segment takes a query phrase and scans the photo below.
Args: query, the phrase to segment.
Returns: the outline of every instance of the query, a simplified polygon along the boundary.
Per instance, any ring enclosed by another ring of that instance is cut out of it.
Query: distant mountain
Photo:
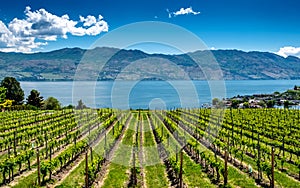
[[[296,57],[291,57],[284,58],[275,54],[266,52],[246,52],[235,50],[198,51],[186,54],[178,55],[148,54],[138,50],[121,50],[114,48],[109,48],[103,47],[90,50],[86,50],[78,48],[66,48],[50,52],[46,52],[29,54],[0,52],[0,80],[7,76],[12,76],[21,81],[48,81],[83,80],[103,80],[124,79],[128,80],[137,79],[142,75],[144,79],[185,79],[190,78],[196,80],[202,80],[211,78],[207,71],[211,74],[221,75],[213,65],[217,62],[221,69],[224,79],[229,80],[262,79],[300,79],[300,59]]]

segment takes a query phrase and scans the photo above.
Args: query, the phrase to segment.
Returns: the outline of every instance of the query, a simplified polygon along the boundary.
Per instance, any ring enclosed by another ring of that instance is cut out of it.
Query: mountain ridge
[[[166,65],[166,61],[172,62],[183,70],[190,79],[197,80],[206,80],[207,78],[199,66],[212,69],[211,65],[217,62],[223,73],[224,80],[248,80],[285,79],[300,79],[300,58],[293,56],[289,56],[285,58],[273,53],[254,51],[247,52],[239,50],[200,50],[183,54],[172,55],[156,53],[152,54],[146,53],[140,50],[128,50],[106,47],[99,47],[89,50],[76,47],[74,48],[65,48],[48,52],[41,52],[28,54],[9,52],[0,52],[0,80],[7,76],[11,76],[15,77],[20,81],[69,81],[73,80],[77,69],[83,60],[89,63],[85,64],[86,71],[91,71],[96,70],[98,66],[104,66],[97,78],[99,80],[112,80],[116,79],[123,69],[133,64],[141,69],[146,78],[152,80],[151,75],[155,73],[150,71],[155,67],[149,66],[161,61],[162,65]],[[170,73],[162,76],[161,79],[181,79],[181,77],[171,76],[176,73],[167,66],[162,66],[161,71]],[[136,72],[130,72],[121,79],[135,79],[136,77],[130,75]],[[88,75],[80,77],[80,80],[92,80]],[[137,64],[140,60],[142,65]]]

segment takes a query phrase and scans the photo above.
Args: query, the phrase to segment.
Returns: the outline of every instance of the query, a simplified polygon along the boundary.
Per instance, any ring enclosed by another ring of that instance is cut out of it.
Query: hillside
[[[79,80],[90,80],[96,76],[100,80],[109,80],[114,79],[118,76],[119,79],[138,79],[137,71],[148,79],[184,79],[188,76],[195,80],[202,80],[206,78],[195,62],[191,59],[196,59],[199,64],[203,67],[214,69],[214,67],[210,67],[212,61],[217,61],[221,68],[223,73],[224,79],[229,80],[260,79],[300,79],[300,59],[296,57],[290,57],[284,58],[275,54],[264,52],[246,52],[235,50],[197,51],[193,53],[178,55],[148,54],[138,50],[121,50],[113,48],[97,48],[90,50],[86,50],[78,48],[67,48],[54,51],[30,54],[0,52],[0,79],[6,76],[12,76],[21,81],[72,80],[83,57],[84,57],[84,66],[80,66],[80,70],[84,70],[88,74],[80,75]],[[120,73],[124,68],[128,69],[125,75]],[[173,62],[175,66],[170,69],[169,62]],[[161,72],[160,78],[157,78],[156,72]],[[183,69],[183,73],[178,71],[175,67]],[[216,59],[210,58],[211,52]],[[95,70],[102,68],[104,66],[100,73]]]

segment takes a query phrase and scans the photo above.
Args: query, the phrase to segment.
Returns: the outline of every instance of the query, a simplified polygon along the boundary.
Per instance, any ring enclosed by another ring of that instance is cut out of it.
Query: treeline
[[[24,91],[21,87],[20,83],[13,77],[6,77],[1,81],[0,88],[0,107],[2,111],[9,110],[36,110],[40,109],[49,110],[57,110],[62,108],[61,104],[56,98],[52,97],[48,97],[48,98],[44,100],[43,96],[41,96],[40,92],[34,89],[32,89],[25,101],[24,95]],[[66,107],[63,108],[74,108],[72,107],[74,106],[70,105]]]

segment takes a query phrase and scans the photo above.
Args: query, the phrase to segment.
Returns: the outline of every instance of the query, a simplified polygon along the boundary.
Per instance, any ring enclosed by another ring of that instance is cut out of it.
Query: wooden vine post
[[[92,163],[93,161],[93,154],[92,147],[90,147],[90,156]]]
[[[272,159],[272,162],[271,160],[272,165],[271,170],[271,174],[272,178],[271,176],[272,180],[271,178],[271,183],[270,187],[273,188],[275,187],[274,179],[275,181],[274,176],[274,147],[272,147],[272,157],[271,155]]]
[[[105,136],[105,148],[107,148],[107,143],[106,132],[104,136]]]
[[[40,171],[40,164],[39,153],[39,149],[37,149],[37,159],[38,171],[37,169],[38,173],[38,186],[42,185],[41,184]]]
[[[227,185],[228,181],[228,169],[227,165],[228,161],[228,152],[226,148],[225,153],[225,165],[224,169],[225,167],[224,172],[224,185]]]
[[[52,146],[50,146],[50,163],[52,159]]]
[[[9,143],[8,148],[8,158],[10,158],[10,147],[11,147]]]
[[[46,155],[45,153],[46,157],[45,157],[47,160],[48,156],[48,139],[47,141],[48,137],[47,139],[47,134],[45,130],[45,138],[46,146],[45,144],[46,150]]]
[[[133,153],[133,185],[135,186],[137,184],[136,175],[136,170],[135,165],[136,167],[135,162],[136,164],[135,153],[135,148],[134,146]]]
[[[182,176],[183,172],[182,168],[183,164],[183,152],[181,149],[180,156],[180,169],[179,176],[180,188],[183,188],[183,183]]]
[[[74,145],[76,148],[76,140],[77,136],[75,136],[73,140],[74,141]]]
[[[258,169],[258,180],[261,181],[262,177],[262,172],[260,160],[261,160],[260,144],[260,139],[259,134],[258,132],[258,147],[257,145],[258,153],[257,163]]]
[[[17,133],[15,129],[14,134],[14,144],[13,142],[14,146],[14,156],[18,155],[17,154],[16,149],[16,133]]]
[[[107,144],[106,136],[106,132],[104,135],[104,142],[105,140],[104,147],[104,158],[108,158]]]
[[[88,151],[87,149],[85,156],[86,154],[85,159],[85,164],[86,162],[85,167],[86,167],[85,170],[85,188],[88,188],[89,184],[88,179]]]
[[[175,150],[176,156],[176,162],[178,162],[178,146],[176,144],[176,152]]]

